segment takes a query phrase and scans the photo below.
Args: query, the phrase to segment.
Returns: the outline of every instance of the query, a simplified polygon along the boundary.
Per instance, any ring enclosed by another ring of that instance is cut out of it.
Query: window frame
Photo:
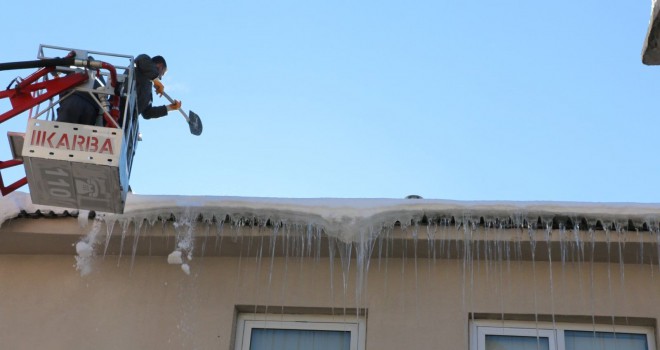
[[[250,348],[252,329],[271,329],[304,330],[335,331],[350,332],[350,350],[365,350],[366,338],[366,322],[363,316],[349,315],[328,315],[284,314],[240,313],[237,318],[235,345],[234,350],[249,350]]]
[[[485,350],[485,335],[492,335],[525,336],[536,336],[549,337],[550,350],[566,350],[564,331],[594,331],[599,332],[622,333],[642,334],[646,336],[648,350],[655,350],[655,331],[654,327],[644,326],[635,326],[603,324],[568,323],[564,322],[558,323],[526,321],[477,320],[470,320],[470,350]]]
[[[493,327],[477,326],[477,332],[478,342],[477,349],[485,349],[485,340],[487,335],[492,335],[511,336],[548,338],[549,350],[553,350],[557,349],[555,332],[549,329],[525,328],[494,327]]]

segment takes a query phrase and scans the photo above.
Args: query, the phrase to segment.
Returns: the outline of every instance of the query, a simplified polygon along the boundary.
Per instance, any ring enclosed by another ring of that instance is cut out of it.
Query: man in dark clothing
[[[146,119],[159,118],[167,115],[169,111],[176,110],[181,107],[181,102],[176,100],[172,103],[168,105],[158,106],[152,106],[153,99],[151,89],[155,86],[156,93],[163,94],[164,87],[157,78],[161,78],[167,70],[166,60],[161,56],[156,56],[152,58],[145,54],[140,54],[135,59],[135,91],[137,95],[137,112]],[[60,102],[57,121],[91,125],[95,125],[99,112],[99,106],[87,92],[79,91],[74,91],[72,94]],[[120,104],[120,111],[124,112],[124,106],[127,100],[122,97]],[[119,126],[123,126],[123,114],[118,121]],[[100,87],[99,83],[95,82],[94,88]],[[119,94],[119,85],[116,91]]]
[[[56,121],[63,122],[90,125],[95,125],[99,114],[100,107],[87,92],[75,91],[73,93],[60,102],[60,106],[57,110],[57,117]]]
[[[181,102],[176,100],[172,104],[160,106],[152,106],[153,99],[151,89],[155,86],[156,93],[162,94],[164,88],[158,79],[162,77],[167,70],[167,65],[165,59],[161,56],[156,56],[152,58],[145,54],[140,54],[135,59],[136,68],[135,73],[138,112],[146,119],[158,118],[167,115],[169,111],[176,110],[181,107]]]
[[[57,120],[55,121],[88,125],[95,125],[100,112],[99,104],[87,91],[74,91],[60,102],[57,111]],[[98,89],[105,81],[102,76],[99,76],[97,81],[96,78],[93,85],[93,89]],[[61,97],[66,96],[69,92],[61,94]],[[90,61],[95,59],[91,56],[89,56]],[[103,97],[96,95],[99,99]]]

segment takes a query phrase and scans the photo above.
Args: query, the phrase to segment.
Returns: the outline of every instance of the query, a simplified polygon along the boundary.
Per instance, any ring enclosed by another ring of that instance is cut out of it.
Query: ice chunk
[[[169,254],[167,260],[169,264],[181,264],[183,263],[181,251],[177,250],[176,250]]]

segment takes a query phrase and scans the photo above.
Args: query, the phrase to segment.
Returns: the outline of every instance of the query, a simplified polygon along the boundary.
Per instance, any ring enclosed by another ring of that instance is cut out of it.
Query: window
[[[472,321],[470,331],[470,350],[613,350],[650,350],[655,349],[655,343],[653,338],[654,330],[650,327],[621,326],[582,324],[558,323],[550,323],[540,322],[537,327],[535,322],[493,321]]]
[[[285,315],[245,313],[239,315],[237,322],[237,329],[235,350],[286,350],[290,349],[303,350],[365,350],[365,325],[364,318],[353,315],[338,316]]]

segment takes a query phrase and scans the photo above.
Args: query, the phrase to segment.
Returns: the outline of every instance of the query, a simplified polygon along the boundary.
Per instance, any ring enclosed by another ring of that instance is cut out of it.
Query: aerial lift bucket
[[[51,74],[66,73],[65,80],[75,75],[83,77],[72,87],[60,87],[57,78],[48,80],[47,73],[41,81],[36,79],[29,97],[19,95],[28,89],[26,83],[6,93],[12,100],[13,111],[0,115],[0,123],[23,110],[31,110],[25,134],[13,132],[8,133],[14,159],[0,163],[0,169],[24,163],[26,177],[5,187],[0,174],[0,184],[3,196],[27,182],[33,204],[116,213],[123,213],[129,186],[129,178],[138,138],[138,128],[133,73],[133,57],[86,50],[78,50],[53,46],[40,45],[38,59],[46,61],[51,60],[50,54],[75,53],[75,58],[81,60],[70,66],[56,66],[49,68]],[[55,121],[53,108],[72,90],[82,91],[90,94],[100,106],[106,126],[75,124]],[[109,68],[106,78],[114,83],[94,89],[94,80],[104,75],[100,70],[84,66],[86,62],[105,62],[104,68]],[[111,115],[107,101],[113,100],[117,109],[119,97],[124,100],[121,119]],[[64,96],[53,103],[55,95]],[[49,103],[41,112],[41,104]],[[119,64],[107,64],[108,60]],[[124,72],[116,73],[118,67]],[[122,120],[122,125],[117,124],[117,120]],[[51,118],[39,118],[45,115]]]
[[[87,209],[105,212],[122,213],[126,198],[129,178],[126,155],[126,145],[123,141],[122,129],[90,126],[35,119],[29,119],[23,146],[22,153],[27,178],[33,203],[70,208]]]

